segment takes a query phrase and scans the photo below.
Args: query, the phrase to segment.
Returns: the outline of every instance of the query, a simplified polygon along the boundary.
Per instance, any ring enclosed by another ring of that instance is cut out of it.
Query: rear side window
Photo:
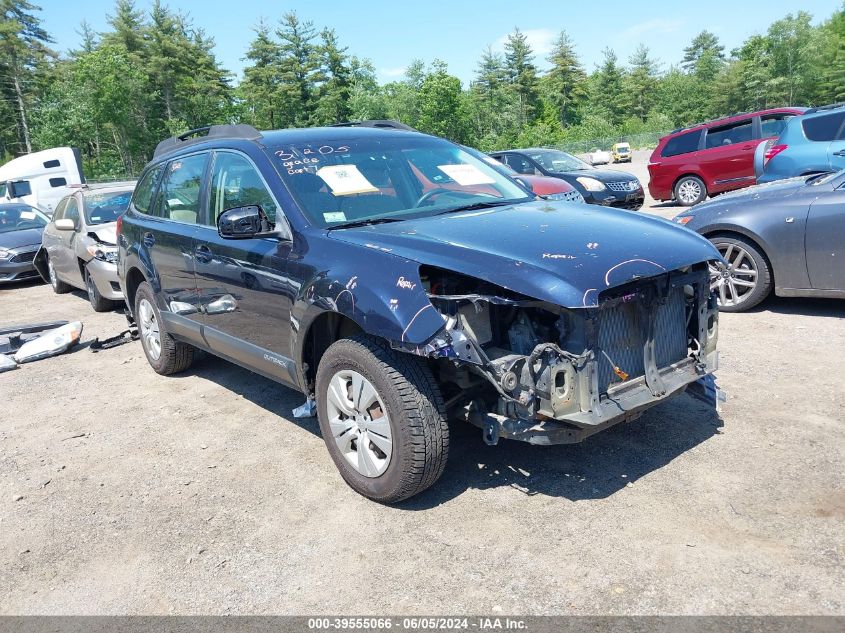
[[[159,165],[148,171],[143,177],[136,187],[132,203],[137,211],[144,214],[149,214],[153,195],[156,184],[163,169],[163,166]]]
[[[56,159],[52,159],[54,160],[49,160],[44,162],[43,164],[44,168],[55,168],[60,166],[60,161]]]
[[[804,119],[802,125],[806,138],[811,141],[830,141],[843,138],[842,126],[845,121],[845,111],[838,112]]]
[[[778,137],[782,133],[786,126],[787,121],[795,115],[789,114],[774,114],[761,117],[761,138],[767,138]]]
[[[66,179],[63,177],[56,177],[54,178],[50,178],[49,181],[50,186],[54,188],[59,187],[66,186]]]
[[[697,130],[690,132],[684,133],[669,139],[663,149],[661,156],[665,157],[669,157],[693,152],[698,150],[701,136],[702,130]]]
[[[180,222],[194,224],[198,223],[200,212],[200,197],[202,189],[202,182],[209,156],[207,153],[174,159],[167,166],[156,198],[155,215]]]
[[[707,149],[735,144],[752,140],[753,136],[752,131],[752,121],[750,119],[723,126],[710,128],[707,132],[705,148]]]

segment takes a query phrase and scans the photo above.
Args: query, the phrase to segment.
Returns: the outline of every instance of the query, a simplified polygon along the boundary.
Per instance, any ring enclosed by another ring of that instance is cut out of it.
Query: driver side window
[[[522,156],[514,154],[505,154],[505,163],[515,171],[520,174],[531,175],[535,175],[535,169],[528,159]]]
[[[242,155],[228,152],[219,152],[215,156],[210,189],[210,223],[215,226],[220,215],[225,211],[233,208],[259,205],[273,224],[276,220],[277,207],[272,196],[254,165]]]

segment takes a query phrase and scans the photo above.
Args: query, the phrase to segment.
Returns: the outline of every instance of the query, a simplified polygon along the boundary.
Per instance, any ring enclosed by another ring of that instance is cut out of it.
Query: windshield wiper
[[[381,218],[372,218],[349,222],[329,227],[328,230],[352,228],[380,224],[403,221],[399,218],[383,217]]]
[[[517,203],[517,201],[507,200],[500,200],[498,201],[493,201],[477,202],[448,209],[440,212],[434,215],[441,215],[458,212],[477,210],[509,205]]]

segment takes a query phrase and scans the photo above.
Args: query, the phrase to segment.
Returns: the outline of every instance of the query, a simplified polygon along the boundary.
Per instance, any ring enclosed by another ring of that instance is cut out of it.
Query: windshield
[[[123,191],[111,192],[93,192],[85,194],[85,212],[86,224],[91,225],[103,224],[116,221],[118,217],[127,210],[132,193],[132,189]]]
[[[592,169],[590,165],[572,155],[562,151],[556,150],[543,150],[534,152],[528,153],[529,157],[542,165],[545,170],[552,172],[557,172],[576,171]]]
[[[36,209],[27,205],[0,205],[0,233],[7,233],[20,230],[43,228],[50,221],[45,215]]]
[[[530,200],[534,198],[506,176],[460,147],[444,140],[431,137],[413,137],[399,133],[375,138],[362,138],[348,141],[274,146],[269,149],[280,175],[310,221],[317,226],[330,228],[367,221],[392,221],[429,216],[462,208],[488,204],[496,205]]]

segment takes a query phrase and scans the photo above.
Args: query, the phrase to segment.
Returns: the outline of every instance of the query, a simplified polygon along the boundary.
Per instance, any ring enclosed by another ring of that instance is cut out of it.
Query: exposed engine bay
[[[638,417],[643,410],[712,373],[717,366],[718,309],[710,291],[707,265],[703,263],[604,290],[585,307],[567,308],[532,299],[486,282],[426,265],[420,268],[420,276],[432,304],[444,317],[445,327],[423,347],[394,343],[394,347],[433,359],[434,370],[452,415],[462,417],[484,429],[485,442],[496,443],[501,436],[542,444],[575,442],[614,423]]]

